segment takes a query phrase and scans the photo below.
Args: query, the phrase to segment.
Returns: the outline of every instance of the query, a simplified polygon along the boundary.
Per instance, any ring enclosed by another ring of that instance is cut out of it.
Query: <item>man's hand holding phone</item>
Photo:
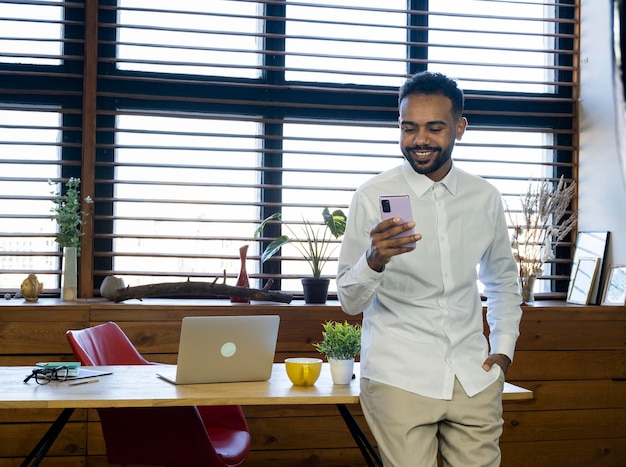
[[[421,240],[422,236],[414,231],[415,225],[412,216],[409,199],[407,195],[380,196],[380,206],[382,221],[373,228],[370,233],[371,243],[367,253],[368,264],[373,270],[381,272],[392,257],[401,254],[411,251],[415,248],[417,241]]]

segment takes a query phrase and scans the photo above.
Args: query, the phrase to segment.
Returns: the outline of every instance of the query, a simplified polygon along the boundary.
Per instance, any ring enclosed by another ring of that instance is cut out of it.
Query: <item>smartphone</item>
[[[383,220],[396,217],[401,218],[401,223],[405,223],[413,220],[409,196],[407,195],[383,195],[379,197],[379,201],[381,214]],[[409,236],[415,233],[414,229],[411,229],[393,237],[395,238]],[[403,246],[409,247],[415,247],[416,243],[414,241]]]

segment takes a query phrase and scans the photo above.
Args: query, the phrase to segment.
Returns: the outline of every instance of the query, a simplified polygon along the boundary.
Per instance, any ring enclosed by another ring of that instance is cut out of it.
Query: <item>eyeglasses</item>
[[[23,382],[26,383],[34,377],[37,384],[43,385],[47,384],[51,381],[57,381],[61,382],[66,381],[68,377],[69,369],[67,366],[62,366],[50,369],[48,368],[41,368],[32,370],[32,373],[25,378]]]

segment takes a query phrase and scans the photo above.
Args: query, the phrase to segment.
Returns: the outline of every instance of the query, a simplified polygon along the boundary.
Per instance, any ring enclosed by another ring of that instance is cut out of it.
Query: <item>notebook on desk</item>
[[[263,315],[259,316],[216,316],[186,317],[182,319],[177,365],[165,365],[157,370],[158,376],[174,384],[188,384],[251,381],[262,381],[270,378],[273,365],[280,318],[275,315]]]

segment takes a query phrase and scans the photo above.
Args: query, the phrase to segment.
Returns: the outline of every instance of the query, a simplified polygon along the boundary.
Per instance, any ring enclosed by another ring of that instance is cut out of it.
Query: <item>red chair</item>
[[[108,462],[114,464],[141,464],[186,467],[206,466],[233,467],[241,465],[245,461],[250,449],[250,434],[241,406],[208,406],[202,407],[116,408],[98,409],[105,441]],[[66,334],[76,358],[84,365],[142,365],[153,364],[142,357],[129,339],[116,323],[109,322],[104,324],[81,330],[68,330]]]

